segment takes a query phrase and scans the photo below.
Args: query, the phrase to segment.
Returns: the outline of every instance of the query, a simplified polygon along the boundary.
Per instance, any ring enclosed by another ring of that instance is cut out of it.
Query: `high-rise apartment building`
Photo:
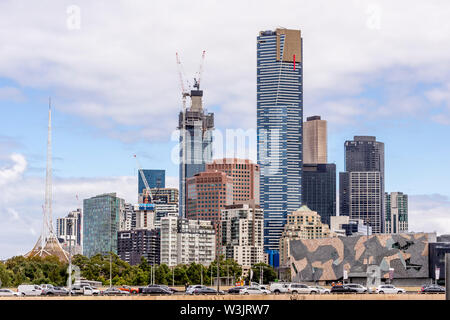
[[[302,189],[302,203],[318,213],[322,219],[322,223],[330,224],[330,217],[336,216],[336,164],[303,164]]]
[[[250,202],[246,203],[236,204],[227,206],[222,210],[221,223],[221,230],[222,234],[221,239],[222,251],[226,259],[233,259],[242,266],[245,274],[250,270],[251,266],[257,263],[264,262],[263,238],[264,234],[264,216],[263,211],[259,205]]]
[[[69,247],[72,254],[82,254],[82,213],[80,208],[71,212],[65,217],[56,219],[56,235],[62,246],[65,251],[69,252]]]
[[[302,207],[288,215],[287,222],[284,227],[284,230],[280,239],[280,265],[286,266],[287,262],[287,259],[289,251],[289,245],[291,240],[311,239],[326,238],[331,236],[329,225],[321,223],[321,218],[317,212],[310,210],[307,206],[303,205]]]
[[[386,208],[386,212],[385,216],[386,220],[386,224],[385,233],[408,233],[408,196],[401,192],[392,192],[390,194],[385,192]]]
[[[117,254],[117,234],[119,227],[120,210],[124,207],[124,200],[116,196],[116,193],[109,193],[100,195],[87,199],[83,199],[83,256],[91,257],[97,254],[107,254],[110,252]]]
[[[187,179],[198,173],[205,171],[206,164],[212,161],[212,147],[214,124],[214,113],[207,113],[202,104],[203,91],[197,85],[196,90],[191,90],[190,94],[191,102],[191,106],[184,111],[180,112],[179,117],[180,142],[179,193],[179,202],[180,216],[185,217],[186,188]]]
[[[123,231],[132,230],[136,225],[136,217],[134,205],[133,205],[129,203],[125,203],[120,209],[119,214],[119,231]]]
[[[233,203],[240,203],[255,200],[258,205],[259,201],[259,193],[260,173],[258,165],[247,159],[226,158],[222,159],[215,159],[213,162],[206,165],[207,172],[216,170],[221,172],[225,172],[228,176],[232,178],[233,188]]]
[[[160,230],[158,229],[149,230],[143,229],[134,229],[136,230],[122,231],[118,231],[118,254],[121,259],[127,262],[131,265],[136,265],[141,263],[141,258],[144,257],[150,265],[160,265]]]
[[[216,257],[216,236],[213,223],[211,221],[199,220],[191,220],[172,216],[170,217],[165,217],[161,219],[161,264],[165,264],[170,267],[180,264],[184,264],[197,263],[205,265],[209,265]]]
[[[149,186],[149,188],[165,188],[165,170],[153,169],[143,169],[142,171],[146,179]],[[138,169],[138,194],[139,196],[144,192],[142,191],[146,188],[144,182]]]
[[[323,164],[327,163],[327,124],[326,120],[321,120],[321,116],[314,116],[310,117],[307,117],[307,121],[303,123],[303,164]]]
[[[376,141],[376,138],[372,136],[355,136],[353,141],[345,141],[345,172],[341,172],[339,177],[340,207],[339,215],[347,215],[352,219],[361,219],[369,224],[372,228],[372,233],[383,233],[385,222],[385,204],[384,187],[385,183],[384,172],[384,143]]]
[[[174,188],[164,188],[162,189],[151,189],[151,191],[154,203],[154,228],[161,228],[160,220],[162,217],[173,216],[179,216],[179,194],[178,189]]]
[[[302,39],[300,30],[293,30],[280,28],[273,31],[262,31],[257,38],[257,130],[258,164],[260,168],[260,204],[264,211],[265,234],[264,239],[265,250],[274,255],[279,248],[279,242],[288,213],[293,211],[300,207],[302,194],[302,132],[303,116]]]

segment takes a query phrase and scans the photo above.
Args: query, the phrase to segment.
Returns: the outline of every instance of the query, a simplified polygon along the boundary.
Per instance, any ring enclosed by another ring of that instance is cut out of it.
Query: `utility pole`
[[[219,257],[217,257],[217,292],[219,292],[220,286],[220,279],[219,264]]]
[[[366,247],[366,256],[367,262],[366,260],[367,265],[366,270],[367,277],[369,277],[368,270],[369,272],[369,256],[368,249],[369,231],[369,225],[370,219],[368,218],[366,219],[367,235],[367,239],[365,247]],[[369,282],[368,280],[366,294],[369,294],[370,289],[369,286]]]
[[[263,283],[263,268],[261,264],[260,266],[260,285],[264,284]]]
[[[68,222],[68,226],[70,231],[69,236],[70,236],[69,241],[69,296],[71,296],[72,284],[72,262],[71,243],[72,226],[72,222],[71,217]]]
[[[204,265],[200,264],[201,268],[201,285],[203,285],[203,266]]]
[[[112,286],[112,211],[111,209],[110,220],[110,289]]]

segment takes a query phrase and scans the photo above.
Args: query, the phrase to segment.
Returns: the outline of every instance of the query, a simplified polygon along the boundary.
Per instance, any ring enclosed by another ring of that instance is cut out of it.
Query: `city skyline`
[[[67,37],[69,44],[59,41],[50,42],[54,50],[30,50],[37,40],[26,43],[10,39],[12,48],[28,49],[36,56],[0,54],[6,63],[0,74],[0,108],[5,115],[0,121],[0,190],[4,196],[0,200],[0,259],[24,253],[35,242],[40,230],[44,180],[47,100],[51,95],[54,107],[54,218],[66,216],[70,211],[82,206],[81,200],[104,193],[115,192],[127,201],[135,202],[137,185],[137,169],[132,155],[137,153],[145,169],[166,169],[167,187],[178,187],[177,166],[170,161],[170,153],[177,142],[169,139],[176,126],[177,114],[182,108],[175,67],[175,51],[182,50],[185,65],[194,71],[198,64],[198,53],[206,47],[207,52],[204,75],[205,106],[216,115],[219,129],[233,128],[256,129],[255,73],[256,61],[254,36],[261,30],[275,29],[280,22],[287,28],[300,29],[305,40],[305,93],[304,116],[319,115],[329,123],[328,162],[337,164],[337,171],[344,171],[343,143],[356,135],[374,135],[386,145],[386,192],[399,191],[409,195],[410,231],[450,230],[448,215],[450,209],[448,189],[445,184],[449,173],[442,169],[450,155],[436,138],[449,136],[446,87],[449,78],[442,65],[447,65],[450,48],[441,47],[439,40],[449,34],[449,24],[439,15],[435,18],[446,27],[439,31],[432,26],[416,36],[427,50],[412,47],[412,41],[404,32],[413,21],[403,21],[405,26],[394,25],[392,11],[402,5],[413,15],[418,13],[410,5],[380,2],[381,18],[379,29],[367,27],[367,7],[344,5],[348,15],[355,18],[341,25],[345,49],[333,42],[336,53],[316,54],[324,44],[317,43],[317,38],[332,39],[331,22],[321,34],[317,23],[299,13],[295,15],[275,11],[273,19],[267,11],[261,13],[261,19],[249,21],[250,31],[245,30],[239,40],[242,46],[234,45],[235,37],[229,38],[228,31],[211,22],[212,30],[226,38],[216,45],[209,33],[199,33],[196,43],[185,42],[179,34],[170,36],[178,48],[168,44],[152,63],[143,60],[135,44],[123,58],[115,52],[108,56],[109,45],[100,53],[109,57],[104,64],[96,56],[78,62],[68,59],[75,67],[97,65],[85,79],[71,69],[61,75],[60,71],[68,66],[59,52],[74,58],[69,52],[92,48],[85,34],[94,29],[100,36],[106,32],[103,25],[95,25],[91,11],[96,6],[81,2],[81,23],[79,31],[66,29],[66,6],[54,6],[40,18],[22,13],[18,17],[24,21],[23,29],[35,28],[42,31],[42,41]],[[146,78],[111,95],[116,88],[113,82],[106,81],[105,86],[97,86],[101,76],[111,76],[122,72],[124,81],[129,77]],[[151,85],[141,86],[146,81],[153,83],[161,72],[165,74],[160,86],[152,92],[157,98],[142,95]],[[147,67],[155,67],[162,60],[153,77],[151,68],[137,71],[135,65],[127,65],[126,59],[135,57]],[[343,58],[351,48],[356,66],[348,66]],[[131,29],[123,24],[118,39],[123,42]],[[108,18],[118,16],[120,8],[107,8]],[[318,7],[308,4],[308,10],[320,20]],[[348,86],[342,94],[335,93],[343,87],[337,84],[344,80]],[[48,20],[48,14],[55,16],[54,22],[42,23],[41,18]],[[320,64],[330,67],[320,75],[317,68]],[[4,24],[14,23],[0,12]],[[394,44],[397,33],[405,42]],[[359,26],[363,31],[351,33],[353,26]],[[250,159],[256,163],[256,152],[252,150]],[[198,26],[189,26],[188,31],[196,33]],[[368,57],[357,52],[362,37],[361,49]],[[116,97],[118,101],[132,100],[119,104],[111,103]],[[244,28],[244,23],[237,23],[232,28]],[[428,32],[435,35],[435,40],[428,40]],[[388,78],[384,78],[386,70],[393,70]],[[443,17],[450,7],[440,9]],[[41,61],[48,70],[37,67]],[[236,64],[235,56],[245,60]],[[390,52],[380,47],[396,48]],[[104,73],[106,67],[111,68],[111,73]],[[229,46],[240,54],[232,54]],[[54,33],[53,26],[63,34]],[[380,39],[390,33],[392,38]],[[243,5],[244,12],[251,9]]]

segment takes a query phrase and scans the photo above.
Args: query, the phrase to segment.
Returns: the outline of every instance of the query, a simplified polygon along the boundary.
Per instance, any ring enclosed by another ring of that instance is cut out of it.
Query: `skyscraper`
[[[307,121],[303,123],[303,164],[322,164],[327,163],[327,124],[326,120],[321,120],[320,116],[307,117]]]
[[[197,173],[205,171],[205,164],[212,161],[212,146],[214,123],[214,113],[207,113],[203,108],[202,103],[203,92],[197,85],[196,90],[191,90],[190,94],[191,102],[191,106],[179,113],[179,123],[178,128],[180,131],[180,144],[179,193],[179,203],[180,216],[185,216],[186,183],[188,178],[192,177]],[[186,139],[183,141],[183,136]]]
[[[391,192],[390,194],[388,193],[385,194],[386,198],[386,214],[385,216],[386,220],[386,224],[385,233],[404,233],[408,232],[408,195],[401,192]]]
[[[87,199],[83,199],[83,256],[91,257],[97,254],[107,254],[110,252],[117,254],[117,232],[119,228],[119,222],[120,212],[124,207],[124,200],[116,196],[116,193],[109,193],[100,195]]]
[[[146,169],[142,169],[143,173],[149,185],[149,188],[165,188],[165,170]],[[145,185],[143,180],[142,179],[140,172],[138,170],[138,195],[142,194],[143,190],[145,189]]]
[[[279,29],[272,31],[261,31],[257,39],[257,132],[258,164],[260,168],[260,204],[264,211],[264,243],[265,251],[275,255],[279,247],[279,241],[288,213],[297,209],[301,206],[302,186],[302,125],[303,121],[302,76],[302,40],[300,30]]]
[[[353,141],[345,141],[345,167],[346,171],[340,173],[340,215],[348,215],[352,219],[361,219],[368,223],[372,228],[372,233],[383,233],[385,221],[384,168],[384,143],[376,141],[376,138],[372,136],[355,136]]]

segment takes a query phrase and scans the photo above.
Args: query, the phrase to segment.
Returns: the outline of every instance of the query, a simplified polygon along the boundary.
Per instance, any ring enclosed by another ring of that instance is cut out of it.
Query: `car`
[[[239,294],[241,290],[247,287],[248,286],[235,286],[237,287],[233,287],[227,290],[227,293],[230,294]]]
[[[406,290],[401,288],[396,288],[395,286],[391,285],[381,285],[376,288],[375,292],[379,294],[386,294],[384,293],[391,294],[399,294],[406,293]]]
[[[124,296],[122,295],[127,295],[131,294],[127,291],[124,291],[114,287],[110,287],[112,288],[108,288],[101,293],[104,295],[117,295]]]
[[[101,293],[101,291],[97,288],[87,284],[82,284],[81,287],[84,288],[84,291],[89,291],[93,294],[91,295],[100,295]],[[89,293],[86,295],[90,295]]]
[[[286,293],[288,292],[288,287],[290,283],[284,282],[274,282],[270,284],[269,290],[273,293],[275,294]]]
[[[20,292],[15,292],[9,289],[0,289],[0,296],[23,296],[24,294]]]
[[[125,285],[123,286],[118,288],[119,290],[126,291],[132,294],[137,294],[139,293],[139,289],[133,288],[129,286]]]
[[[71,289],[71,294],[74,295],[84,295],[88,296],[93,295],[99,295],[102,293],[96,287],[94,290],[94,288],[88,285],[73,285]]]
[[[346,285],[335,285],[331,287],[330,293],[337,294],[354,293],[358,293],[358,291],[354,288],[352,288]]]
[[[270,291],[266,289],[262,289],[258,286],[249,286],[251,287],[246,287],[241,289],[239,292],[240,295],[260,294],[262,294],[266,295],[271,293]]]
[[[361,284],[351,283],[346,283],[345,285],[351,288],[353,288],[357,290],[357,293],[367,293],[367,287],[362,286]],[[369,291],[370,293],[370,290]]]
[[[446,291],[444,287],[434,284],[430,284],[426,285],[423,285],[418,293],[423,294],[427,294],[427,293],[431,294],[435,293],[436,294],[441,293],[445,293]]]
[[[188,286],[185,292],[187,294],[191,294],[191,296],[194,292],[194,290],[199,289],[206,288],[206,286],[202,285],[192,285]]]
[[[221,295],[225,294],[224,291],[221,290],[217,291],[216,289],[207,287],[202,287],[204,288],[198,288],[194,289],[193,294],[196,295],[216,295],[220,294]]]
[[[330,294],[330,289],[329,289],[316,285],[313,286],[309,286],[318,290],[320,294]]]
[[[55,295],[62,296],[70,294],[68,293],[70,292],[66,289],[62,287],[55,287],[51,286],[53,287],[48,287],[43,290],[42,295],[51,296],[57,296]]]
[[[287,292],[293,294],[316,294],[320,293],[319,290],[313,287],[311,287],[305,284],[295,283],[290,283],[287,288]]]
[[[174,292],[164,286],[156,285],[149,285],[149,286],[142,288],[141,294],[167,295],[172,295],[173,293]]]
[[[29,296],[39,296],[42,294],[43,290],[40,286],[36,285],[30,285],[24,284],[18,286],[18,292],[20,292],[24,294],[22,295]]]

